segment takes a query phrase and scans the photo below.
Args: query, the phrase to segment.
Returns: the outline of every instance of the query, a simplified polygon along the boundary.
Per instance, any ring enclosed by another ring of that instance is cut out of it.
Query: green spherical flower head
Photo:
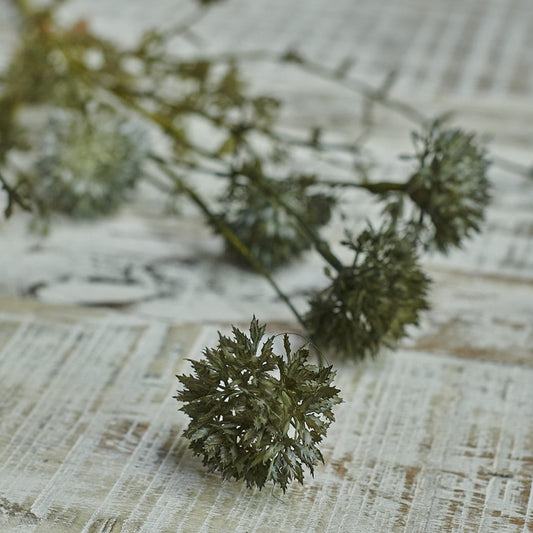
[[[306,232],[302,228],[302,223],[315,232],[329,222],[335,201],[334,197],[321,193],[309,193],[313,183],[312,178],[297,179],[293,178],[287,181],[275,180],[263,178],[263,182],[271,193],[266,194],[252,184],[234,186],[225,203],[225,219],[227,224],[258,260],[267,270],[272,270],[288,263],[303,252],[311,247],[311,243]],[[233,254],[234,250],[228,244],[227,249],[228,253]]]
[[[318,367],[307,362],[309,352],[305,346],[292,353],[288,337],[284,337],[285,357],[276,355],[273,350],[274,336],[260,344],[265,330],[254,317],[250,326],[250,336],[233,327],[233,339],[220,335],[218,347],[205,349],[203,361],[192,361],[194,375],[177,375],[184,388],[175,397],[184,405],[180,408],[192,419],[183,434],[191,440],[190,447],[196,455],[202,456],[204,465],[211,471],[220,471],[224,478],[244,479],[249,487],[263,487],[268,480],[279,485],[285,491],[289,482],[294,479],[302,483],[304,475],[303,467],[307,466],[312,474],[315,465],[323,459],[318,447],[334,417],[332,408],[341,401],[337,389],[331,385],[334,373],[330,367]]]
[[[431,221],[428,242],[434,244],[439,251],[445,252],[451,247],[459,246],[464,238],[470,237],[473,232],[479,232],[484,215],[484,210],[490,199],[489,190],[490,184],[487,178],[488,162],[484,150],[479,147],[473,134],[468,134],[458,129],[442,130],[434,127],[426,137],[414,136],[418,152],[416,157],[420,166],[407,183],[407,192],[420,211],[420,216],[417,222],[422,228],[427,218]]]
[[[146,151],[146,138],[142,129],[132,123],[120,119],[110,112],[98,112],[85,116],[58,112],[52,119],[48,130],[43,140],[43,148],[36,162],[32,189],[35,202],[53,211],[64,213],[77,218],[90,218],[111,213],[128,197],[141,173],[141,167]]]
[[[429,282],[417,262],[416,247],[411,237],[401,237],[392,226],[378,231],[369,226],[355,241],[351,239],[343,243],[355,252],[353,264],[344,268],[331,277],[331,284],[324,290],[315,295],[310,301],[310,309],[304,318],[309,333],[317,344],[347,357],[363,358],[366,354],[375,355],[381,345],[392,346],[405,335],[407,325],[418,323],[419,312],[428,308],[426,297]]]

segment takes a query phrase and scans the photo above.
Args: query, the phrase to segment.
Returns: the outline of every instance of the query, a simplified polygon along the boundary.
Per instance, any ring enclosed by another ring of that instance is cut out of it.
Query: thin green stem
[[[283,61],[294,64],[311,74],[335,83],[345,88],[361,95],[369,101],[377,103],[389,109],[398,113],[409,120],[419,125],[427,125],[432,122],[428,117],[412,106],[402,101],[388,97],[385,89],[376,89],[362,80],[352,78],[348,79],[344,76],[318,63],[312,61],[298,54],[293,54],[289,52],[280,58]]]
[[[7,205],[4,210],[4,213],[7,218],[11,215],[13,208],[15,204],[22,208],[23,210],[27,211],[31,211],[31,208],[24,197],[20,195],[16,188],[16,187],[11,186],[0,172],[0,189],[4,189],[7,194]]]
[[[344,267],[340,260],[335,256],[327,242],[322,239],[302,218],[300,214],[289,204],[281,198],[279,196],[276,191],[271,188],[263,177],[258,175],[253,175],[251,172],[243,175],[251,181],[256,187],[268,196],[272,198],[297,220],[301,228],[313,244],[318,253],[334,268],[340,272]]]
[[[407,183],[389,182],[357,182],[343,181],[321,180],[317,180],[316,183],[320,185],[332,187],[345,188],[356,188],[363,189],[374,194],[384,194],[390,192],[406,192],[407,188]]]
[[[160,37],[162,42],[166,42],[170,39],[191,31],[191,27],[196,24],[202,19],[206,16],[209,11],[206,7],[200,7],[185,19],[164,30],[160,33]]]
[[[159,167],[173,183],[177,190],[187,195],[192,202],[201,210],[208,220],[222,235],[227,241],[250,265],[253,269],[267,280],[273,288],[276,293],[289,308],[292,312],[300,324],[305,327],[305,324],[303,319],[288,297],[279,286],[271,275],[261,264],[234,232],[224,221],[221,217],[215,214],[200,195],[191,187],[177,174],[174,171],[166,161],[156,155],[150,155],[151,159],[156,162]]]

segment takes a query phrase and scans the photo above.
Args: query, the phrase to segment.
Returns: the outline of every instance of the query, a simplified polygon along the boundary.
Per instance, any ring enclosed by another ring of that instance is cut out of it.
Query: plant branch
[[[429,118],[412,106],[402,101],[388,97],[383,89],[376,89],[362,80],[353,78],[348,79],[344,76],[316,62],[310,60],[297,53],[289,51],[279,58],[284,62],[296,64],[303,70],[321,78],[335,83],[361,95],[369,101],[378,103],[384,107],[396,112],[413,122],[419,125],[427,125],[432,122]]]
[[[407,187],[407,183],[389,182],[354,182],[344,181],[322,180],[316,180],[317,184],[331,187],[346,188],[356,188],[363,189],[374,194],[384,194],[390,192],[406,192]]]
[[[404,101],[388,97],[386,91],[380,88],[376,88],[362,80],[351,77],[348,79],[337,71],[303,57],[300,53],[292,51],[286,52],[280,56],[264,50],[258,50],[237,54],[222,54],[210,56],[209,60],[215,62],[236,61],[258,61],[283,62],[293,64],[310,74],[341,86],[360,95],[369,101],[391,110],[407,119],[415,125],[425,127],[431,124],[432,119]],[[339,143],[322,143],[317,144],[285,134],[276,134],[271,130],[271,137],[279,141],[285,142],[293,145],[306,146],[310,148],[329,149],[351,152],[355,151],[354,145]],[[498,155],[491,155],[491,159],[496,166],[527,178],[533,179],[533,167],[520,164]]]
[[[250,265],[256,272],[265,277],[279,297],[290,309],[300,324],[305,327],[303,319],[288,297],[279,286],[271,275],[251,253],[247,247],[224,221],[221,217],[215,214],[199,194],[171,169],[169,164],[159,156],[152,154],[150,157],[169,178],[175,186],[177,190],[187,195],[192,202],[201,210],[211,224],[224,236],[227,241]]]
[[[176,37],[182,34],[186,34],[191,32],[191,27],[196,24],[205,17],[209,10],[207,7],[202,7],[197,9],[191,14],[183,20],[161,32],[160,35],[162,42],[167,41],[168,39]]]
[[[24,210],[27,211],[31,211],[31,207],[29,206],[27,202],[18,192],[15,187],[11,186],[3,176],[0,172],[0,188],[6,191],[8,198],[8,202],[6,208],[4,209],[4,213],[7,218],[11,215],[13,208],[14,204],[16,204]]]
[[[243,175],[260,190],[267,195],[272,198],[297,220],[301,228],[313,244],[320,255],[334,268],[339,272],[345,268],[340,260],[335,256],[327,242],[322,239],[313,229],[308,226],[297,211],[277,194],[265,181],[261,176],[251,173],[247,173]]]

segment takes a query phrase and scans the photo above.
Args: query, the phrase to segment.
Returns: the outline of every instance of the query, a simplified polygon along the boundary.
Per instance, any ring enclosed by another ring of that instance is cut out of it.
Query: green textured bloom
[[[419,313],[429,307],[425,297],[430,282],[418,265],[416,247],[412,238],[398,235],[394,227],[390,226],[378,231],[370,227],[361,233],[355,241],[351,239],[343,243],[355,252],[353,264],[330,276],[332,284],[310,299],[310,308],[304,319],[308,331],[317,344],[348,357],[363,358],[366,354],[375,355],[381,345],[392,346],[405,335],[407,324],[418,324]]]
[[[336,198],[319,192],[310,193],[313,183],[313,177],[292,178],[288,180],[275,180],[262,177],[262,182],[269,192],[259,189],[251,183],[233,185],[230,193],[227,197],[224,204],[226,211],[224,215],[225,222],[266,269],[271,270],[289,263],[312,245],[307,233],[302,226],[302,222],[312,231],[316,232],[329,222]],[[230,254],[234,254],[233,248],[228,245],[227,250]]]
[[[254,317],[250,326],[250,336],[233,327],[233,339],[220,335],[218,346],[204,350],[205,359],[192,362],[194,374],[177,376],[184,388],[177,393],[176,399],[184,404],[181,409],[192,419],[183,434],[191,441],[190,446],[194,453],[203,457],[203,464],[211,471],[220,471],[225,479],[245,480],[249,487],[257,486],[261,489],[267,481],[279,484],[284,492],[292,479],[303,482],[305,464],[313,474],[314,466],[323,459],[318,447],[334,417],[332,407],[340,402],[339,390],[331,385],[334,373],[330,367],[318,367],[307,362],[309,352],[305,346],[292,353],[288,335],[284,336],[285,357],[276,355],[273,350],[274,336],[261,343],[265,329]]]
[[[52,119],[43,140],[43,147],[37,159],[31,185],[33,199],[37,205],[78,218],[90,218],[114,211],[128,196],[141,174],[141,169],[147,148],[146,137],[142,129],[130,122],[119,119],[114,114],[104,111],[84,116],[58,112]]]
[[[484,150],[477,145],[475,134],[468,134],[458,129],[441,130],[435,125],[426,137],[414,136],[419,167],[409,180],[406,190],[412,200],[421,211],[417,224],[423,229],[427,218],[431,220],[428,242],[433,242],[439,251],[446,252],[450,247],[459,246],[464,238],[470,237],[473,232],[479,232],[485,209],[490,199],[490,185],[487,175],[489,163]]]

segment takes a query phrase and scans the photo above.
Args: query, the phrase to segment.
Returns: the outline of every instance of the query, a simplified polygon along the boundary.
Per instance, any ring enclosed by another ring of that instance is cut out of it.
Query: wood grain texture
[[[303,486],[292,485],[285,495],[269,488],[258,492],[205,471],[180,434],[188,422],[172,398],[178,383],[173,375],[188,370],[187,357],[197,358],[232,321],[245,326],[255,312],[278,331],[294,328],[291,315],[258,278],[231,267],[219,257],[222,246],[193,211],[179,218],[160,216],[165,200],[142,189],[139,200],[112,218],[89,224],[55,221],[47,238],[29,234],[24,216],[0,223],[0,532],[19,533],[315,532],[345,533],[529,533],[533,525],[533,181],[492,166],[493,199],[480,235],[447,257],[429,256],[423,259],[432,278],[431,309],[399,350],[360,365],[334,360],[344,400],[322,449],[326,461]],[[379,85],[392,69],[400,72],[392,94],[434,114],[453,109],[462,128],[488,133],[494,153],[531,166],[533,63],[533,11],[530,0],[411,0],[407,2],[362,0],[232,0],[221,3],[197,28],[205,52],[300,49],[305,55],[334,68],[348,56],[356,61],[349,75]],[[357,138],[361,103],[354,94],[300,72],[266,63],[242,64],[253,90],[276,93],[286,104],[281,123],[303,135],[310,126],[323,125],[344,140]],[[66,25],[85,17],[98,33],[129,44],[149,26],[174,23],[192,4],[187,0],[69,0],[61,11]],[[404,170],[396,155],[411,150],[404,121],[376,109],[376,130],[368,145],[376,157],[378,175],[396,177]],[[302,305],[307,291],[323,284],[321,261],[312,255],[278,274],[278,282]],[[378,212],[365,195],[347,192],[344,196],[346,220],[327,227],[327,237],[339,241],[345,223],[356,230]],[[5,66],[17,39],[12,5],[0,0],[0,66]],[[313,160],[309,168],[342,178],[342,171]],[[199,52],[189,41],[178,41],[179,53]]]
[[[198,458],[193,457],[181,433],[187,422],[172,396],[177,384],[173,374],[188,370],[186,357],[199,357],[202,347],[216,340],[216,327],[175,325],[108,313],[74,311],[32,303],[1,301],[0,328],[0,531],[71,532],[187,532],[338,531],[445,532],[466,531],[533,532],[533,368],[525,365],[476,360],[406,348],[360,365],[337,361],[338,383],[345,401],[336,410],[337,419],[322,447],[326,463],[303,486],[292,485],[285,495],[271,490],[251,491],[238,482],[223,482],[217,474],[206,474]]]

